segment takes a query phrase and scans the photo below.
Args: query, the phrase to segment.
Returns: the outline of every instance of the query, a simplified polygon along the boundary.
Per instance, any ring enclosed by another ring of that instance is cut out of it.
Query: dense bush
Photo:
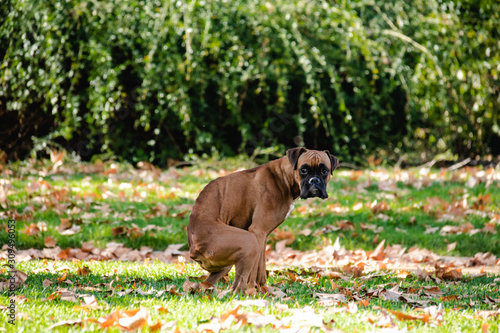
[[[159,1],[11,0],[0,3],[0,119],[17,114],[16,121],[26,126],[26,120],[36,114],[40,120],[53,119],[44,131],[27,132],[76,151],[85,158],[99,152],[108,152],[132,160],[149,160],[164,166],[169,158],[181,158],[190,153],[253,153],[257,147],[287,147],[299,144],[333,151],[344,160],[355,160],[374,153],[394,158],[409,152],[434,154],[447,151],[464,156],[498,152],[500,92],[500,58],[499,47],[500,5],[495,1],[382,0],[318,1]],[[35,127],[42,122],[33,120],[27,123]]]

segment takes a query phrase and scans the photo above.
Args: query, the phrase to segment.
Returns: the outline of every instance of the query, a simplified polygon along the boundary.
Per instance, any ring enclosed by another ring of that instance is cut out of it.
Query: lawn
[[[15,294],[17,331],[30,332],[48,331],[49,326],[58,331],[99,331],[103,329],[114,331],[141,329],[145,331],[304,331],[371,331],[375,330],[414,331],[499,331],[500,239],[500,208],[499,170],[487,167],[439,169],[416,168],[404,170],[374,167],[366,170],[338,169],[329,184],[327,200],[299,200],[289,218],[270,236],[268,250],[269,287],[239,295],[226,292],[230,285],[226,280],[213,287],[200,283],[205,272],[186,258],[187,242],[185,232],[191,207],[202,188],[212,179],[253,164],[243,160],[205,161],[186,167],[161,170],[147,163],[135,167],[117,162],[75,163],[54,155],[51,160],[32,160],[0,167],[0,243],[8,244],[8,219],[16,220],[15,240],[19,287]],[[0,295],[0,329],[11,330],[8,320],[9,293],[5,289]],[[11,270],[6,266],[1,270],[0,283],[6,284]],[[0,255],[2,265],[6,263],[7,250],[5,245]]]

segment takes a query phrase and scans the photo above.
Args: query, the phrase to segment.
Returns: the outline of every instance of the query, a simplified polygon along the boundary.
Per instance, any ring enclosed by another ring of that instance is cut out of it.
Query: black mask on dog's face
[[[323,199],[329,198],[326,189],[330,176],[338,165],[338,159],[327,151],[320,151],[310,150],[300,147],[287,150],[287,156],[295,171],[295,178],[300,187],[300,198],[304,199],[312,197],[319,197]]]
[[[325,164],[321,163],[318,165],[312,166],[306,163],[298,167],[298,171],[301,179],[300,186],[300,198],[304,199],[312,197],[319,197],[322,199],[328,198],[326,187],[330,173],[329,168]]]

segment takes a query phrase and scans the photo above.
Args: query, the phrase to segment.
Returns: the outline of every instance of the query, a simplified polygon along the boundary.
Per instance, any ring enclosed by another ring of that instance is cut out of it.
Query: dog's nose
[[[310,184],[314,185],[318,185],[320,183],[320,179],[317,177],[312,177],[309,181]]]

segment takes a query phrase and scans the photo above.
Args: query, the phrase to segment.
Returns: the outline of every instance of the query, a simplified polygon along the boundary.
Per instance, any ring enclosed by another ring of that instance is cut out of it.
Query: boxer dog
[[[293,208],[295,200],[299,197],[303,199],[317,197],[324,199],[328,197],[326,187],[332,173],[338,165],[338,159],[327,151],[308,150],[302,147],[287,150],[287,156],[248,170],[236,172],[212,181],[204,188],[196,200],[191,213],[187,230],[191,258],[210,273],[205,282],[214,284],[235,265],[235,278],[232,287],[233,291],[244,291],[247,287],[262,286],[266,284],[267,275],[265,265],[265,249],[268,235],[286,219]]]

